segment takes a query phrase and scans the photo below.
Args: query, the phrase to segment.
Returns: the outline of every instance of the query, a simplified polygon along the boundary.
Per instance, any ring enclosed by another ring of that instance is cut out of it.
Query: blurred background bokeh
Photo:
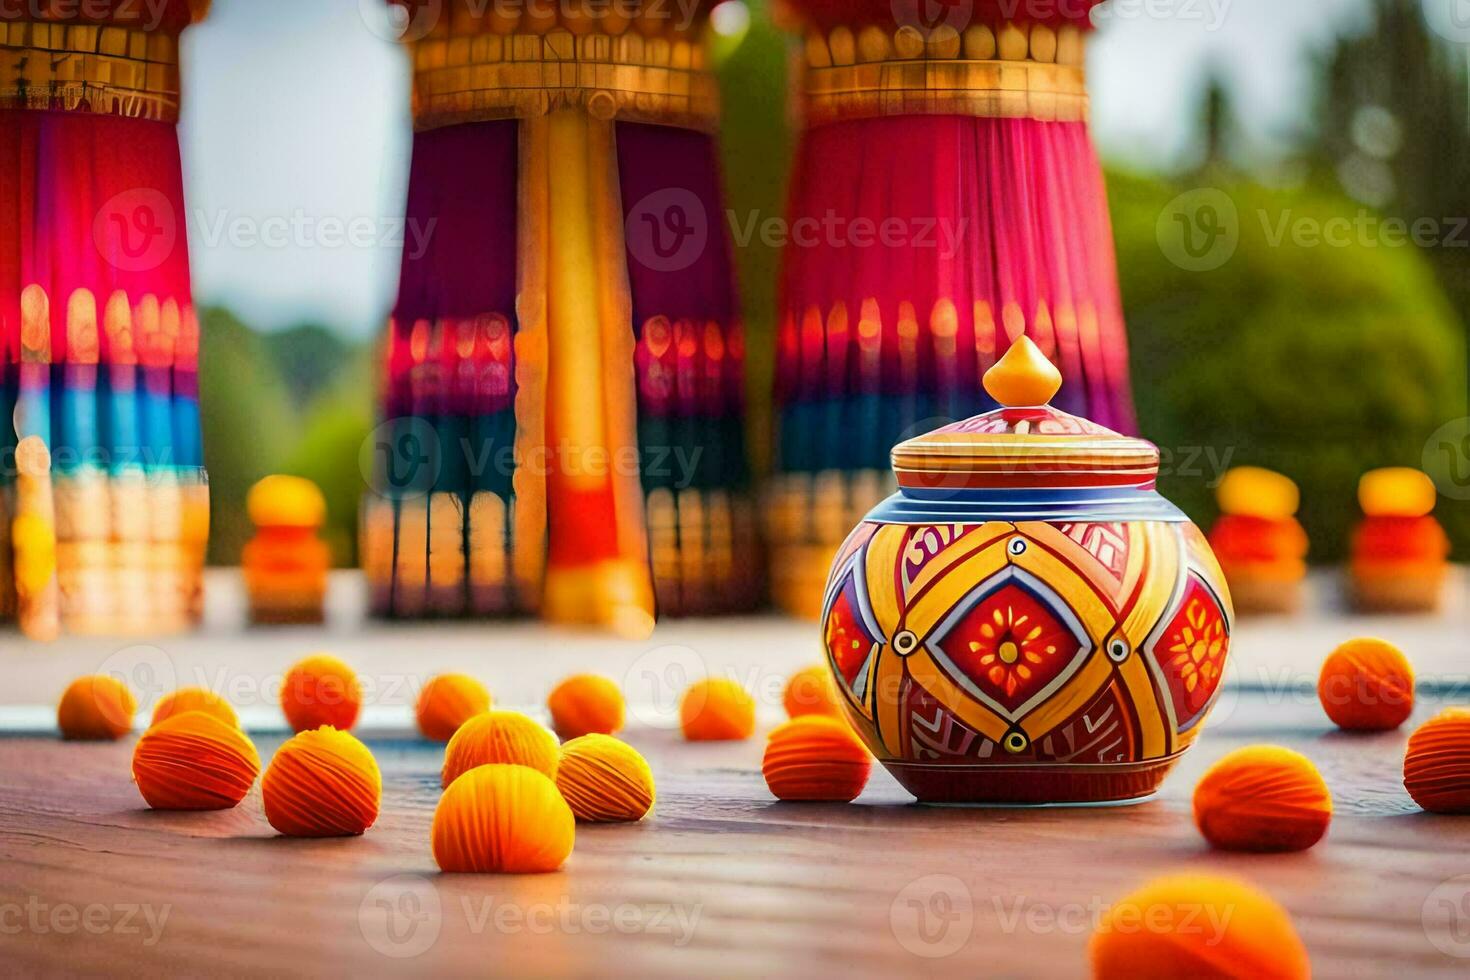
[[[1381,465],[1427,466],[1454,499],[1439,510],[1462,559],[1470,549],[1470,423],[1467,418],[1466,325],[1470,320],[1470,20],[1464,0],[1156,0],[1117,0],[1102,9],[1089,57],[1095,135],[1106,162],[1141,427],[1165,451],[1161,488],[1204,525],[1214,517],[1213,487],[1226,467],[1254,462],[1297,479],[1316,562],[1343,557],[1360,473]],[[395,292],[400,250],[426,230],[400,227],[410,139],[409,74],[401,52],[373,26],[378,0],[216,0],[210,21],[190,32],[185,51],[188,88],[183,123],[191,252],[204,335],[202,388],[213,507],[212,562],[235,563],[250,532],[243,501],[252,481],[272,471],[304,475],[323,487],[331,513],[327,535],[339,564],[353,564],[360,446],[374,422],[375,342]],[[725,0],[716,16],[726,106],[723,146],[733,226],[782,215],[791,141],[787,116],[787,40],[772,24],[765,0]],[[778,255],[755,238],[738,246],[749,353],[751,442],[761,469],[769,447],[769,384]]]

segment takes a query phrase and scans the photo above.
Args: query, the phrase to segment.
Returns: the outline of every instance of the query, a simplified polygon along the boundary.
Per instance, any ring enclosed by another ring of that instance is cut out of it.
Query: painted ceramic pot
[[[1118,803],[1150,795],[1195,739],[1221,688],[1234,617],[1225,580],[1203,534],[1155,489],[1158,448],[1049,407],[1061,376],[1032,342],[1023,336],[985,376],[985,386],[1002,408],[900,444],[892,453],[900,491],[874,509],[840,547],[825,591],[822,637],[828,661],[851,721],[872,752],[908,790],[925,803]]]

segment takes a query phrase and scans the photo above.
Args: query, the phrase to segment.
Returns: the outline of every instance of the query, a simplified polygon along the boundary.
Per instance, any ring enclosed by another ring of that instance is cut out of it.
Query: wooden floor
[[[856,805],[775,804],[758,775],[763,741],[689,746],[668,728],[670,691],[694,670],[735,670],[759,694],[765,726],[779,719],[779,679],[814,656],[811,627],[772,619],[674,626],[646,644],[622,644],[535,627],[365,627],[340,621],[319,630],[245,634],[218,620],[200,637],[139,650],[116,642],[71,641],[50,653],[7,642],[0,656],[0,713],[17,733],[0,738],[0,975],[337,975],[420,974],[515,976],[934,976],[1067,977],[1085,974],[1085,944],[1098,911],[1156,873],[1190,869],[1244,876],[1290,909],[1320,977],[1464,977],[1470,970],[1470,898],[1470,821],[1419,813],[1401,788],[1404,732],[1358,738],[1333,733],[1300,682],[1336,635],[1363,623],[1311,614],[1299,620],[1242,623],[1236,638],[1245,663],[1209,730],[1153,802],[1115,809],[970,810],[917,807],[881,769]],[[262,816],[258,787],[236,811],[175,815],[146,810],[127,773],[132,740],[107,745],[62,743],[46,728],[58,681],[124,655],[181,683],[217,680],[234,685],[264,760],[283,738],[264,692],[285,662],[320,644],[361,662],[378,687],[364,732],[385,774],[382,816],[364,838],[307,842],[276,837]],[[639,825],[578,828],[576,849],[563,872],[529,877],[439,875],[427,847],[442,752],[403,731],[411,690],[387,693],[394,680],[467,667],[484,677],[505,704],[531,704],[568,669],[601,669],[624,680],[637,704],[627,738],[648,756],[659,784],[656,811]],[[1333,789],[1337,811],[1328,839],[1305,855],[1253,856],[1213,854],[1200,841],[1189,818],[1189,791],[1206,765],[1236,746],[1260,742],[1289,744],[1314,758]],[[1469,702],[1463,605],[1438,619],[1377,624],[1431,661],[1420,719],[1447,701]]]

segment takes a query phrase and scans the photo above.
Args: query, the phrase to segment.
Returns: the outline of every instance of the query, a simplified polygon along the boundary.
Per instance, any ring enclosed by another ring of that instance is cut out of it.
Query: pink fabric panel
[[[185,210],[178,140],[172,124],[80,112],[0,110],[0,319],[3,323],[7,359],[19,358],[20,293],[27,285],[40,285],[51,299],[52,361],[66,362],[66,298],[83,286],[93,292],[100,308],[115,290],[124,290],[133,302],[147,294],[191,304]],[[102,359],[108,360],[106,337],[102,336]]]
[[[930,394],[939,410],[986,408],[979,377],[1009,346],[1006,317],[1037,341],[1062,370],[1066,381],[1055,405],[1126,433],[1136,429],[1128,381],[1127,354],[1110,223],[1099,165],[1085,123],[941,116],[865,119],[806,132],[793,179],[777,366],[777,398],[782,404],[866,395]],[[877,378],[864,371],[858,322],[866,301],[876,301],[880,319]],[[930,317],[939,300],[952,301],[957,317],[952,337],[934,333]],[[849,323],[845,334],[832,334],[826,319],[837,302],[846,305]],[[993,319],[975,319],[976,301],[989,304]]]

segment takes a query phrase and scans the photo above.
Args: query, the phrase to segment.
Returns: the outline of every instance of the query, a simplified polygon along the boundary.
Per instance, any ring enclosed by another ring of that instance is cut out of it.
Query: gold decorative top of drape
[[[577,34],[561,26],[543,33],[486,31],[473,24],[466,27],[458,19],[410,45],[414,66],[414,112],[416,129],[425,130],[475,121],[542,116],[562,107],[583,107],[596,118],[652,123],[710,132],[716,128],[720,101],[715,80],[709,69],[702,30],[667,30],[651,35],[630,29],[615,35],[596,29]]]
[[[806,125],[817,126],[835,122],[892,115],[964,115],[998,118],[1032,118],[1046,121],[1086,119],[1088,111],[1084,72],[1084,34],[1078,26],[1008,23],[996,28],[979,23],[960,30],[942,27],[925,32],[909,25],[892,30],[872,24],[855,31],[841,25],[826,33],[813,29],[806,33],[804,51],[804,113]]]
[[[165,30],[148,31],[119,26],[71,22],[0,21],[0,108],[61,109],[173,122],[178,120],[180,84],[177,34]]]

